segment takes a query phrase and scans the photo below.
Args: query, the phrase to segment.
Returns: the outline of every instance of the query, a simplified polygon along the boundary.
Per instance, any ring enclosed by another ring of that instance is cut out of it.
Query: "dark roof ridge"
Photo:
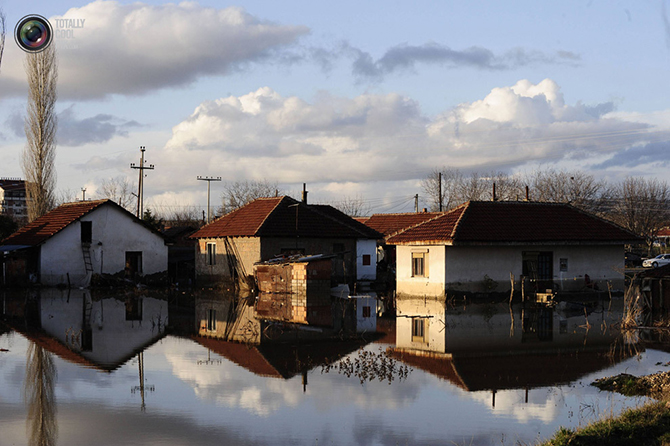
[[[296,202],[291,204],[296,204],[300,205],[302,203],[300,202],[287,195],[275,197],[263,197],[266,199],[270,198],[275,199],[280,198],[275,205],[265,216],[262,221],[254,231],[254,236],[257,236],[258,234],[266,223],[269,217],[270,217],[283,201],[287,199]],[[253,202],[247,204],[251,204]]]
[[[468,201],[451,210],[454,211],[463,207],[464,208],[461,214],[455,223],[451,233],[450,237],[453,241],[455,237],[461,223],[464,219],[470,208],[472,201]]]
[[[335,207],[331,205],[327,204],[317,204],[309,205],[308,203],[307,207],[312,207],[312,210],[329,219],[335,222],[343,225],[356,232],[362,236],[362,238],[369,238],[373,232],[376,233],[375,238],[382,239],[383,235],[374,229],[367,227],[364,223],[356,221],[355,218],[349,216]],[[345,220],[336,219],[334,216],[330,215],[326,212],[320,211],[318,207],[328,207],[334,210],[338,213],[354,221],[358,224],[362,225],[367,228],[371,232],[367,234],[355,225]]]

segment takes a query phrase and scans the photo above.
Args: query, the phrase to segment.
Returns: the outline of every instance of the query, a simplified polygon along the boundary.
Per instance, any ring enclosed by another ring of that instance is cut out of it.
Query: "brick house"
[[[332,262],[332,276],[335,281],[352,284],[357,280],[376,278],[376,241],[382,235],[329,206],[312,205],[284,196],[270,198],[260,198],[223,216],[194,233],[191,237],[198,240],[196,248],[196,279],[200,285],[211,285],[253,275],[253,264],[283,255],[326,255],[337,254],[338,260]]]
[[[624,290],[624,244],[641,242],[637,236],[609,222],[565,204],[503,201],[476,202],[472,201],[392,236],[386,242],[397,246],[397,272],[396,283],[398,295],[443,297],[450,292],[510,292],[510,273],[514,275],[517,284],[514,289],[520,290],[519,279],[522,275],[528,279],[535,290],[555,289],[569,291],[591,286],[606,290],[609,284],[616,290]]]

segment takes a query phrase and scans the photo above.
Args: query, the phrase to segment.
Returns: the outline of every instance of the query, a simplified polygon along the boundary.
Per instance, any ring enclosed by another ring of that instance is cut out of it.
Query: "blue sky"
[[[206,186],[195,179],[199,175],[222,176],[224,181],[268,179],[294,195],[307,181],[311,201],[334,202],[348,196],[361,196],[375,212],[408,210],[423,178],[435,167],[448,166],[470,171],[501,170],[515,175],[541,167],[581,169],[612,182],[631,174],[668,179],[670,139],[670,1],[460,2],[437,1],[411,2],[370,1],[364,2],[248,1],[239,3],[206,1],[173,4],[155,1],[133,2],[38,1],[27,3],[0,0],[7,19],[8,38],[0,72],[0,176],[21,176],[19,158],[26,140],[22,132],[26,97],[22,55],[11,35],[17,21],[26,14],[40,14],[55,22],[59,18],[84,19],[84,26],[55,41],[59,54],[59,143],[57,155],[58,189],[78,192],[84,186],[90,198],[104,179],[124,177],[137,182],[129,163],[138,161],[139,145],[147,146],[147,159],[156,166],[145,183],[147,197],[156,208],[186,205],[206,206]],[[212,183],[212,197],[218,197],[222,185]]]

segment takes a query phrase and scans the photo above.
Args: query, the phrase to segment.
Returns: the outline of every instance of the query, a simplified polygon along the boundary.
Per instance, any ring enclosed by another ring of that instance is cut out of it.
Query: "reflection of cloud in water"
[[[516,389],[512,390],[498,391],[495,396],[495,408],[492,407],[492,393],[489,391],[473,392],[468,394],[474,400],[490,408],[493,415],[511,417],[522,423],[527,423],[534,420],[538,420],[544,423],[549,423],[556,419],[561,412],[560,408],[564,407],[565,403],[565,397],[560,389],[554,389],[557,391],[550,391],[547,389],[529,389],[529,402],[525,403],[525,389]]]
[[[221,364],[211,365],[198,365],[196,360],[190,361],[183,361],[183,354],[177,357],[167,350],[166,358],[172,366],[174,375],[193,388],[196,397],[205,401],[210,401],[233,408],[238,407],[261,416],[266,416],[276,411],[283,406],[294,406],[298,404],[295,395],[297,390],[292,382],[282,381],[255,376],[247,371],[223,358]],[[195,347],[205,352],[203,347]]]
[[[191,351],[176,355],[169,351],[165,352],[166,359],[172,367],[172,373],[192,388],[197,398],[234,408],[238,407],[261,416],[267,416],[284,407],[298,407],[304,399],[301,377],[297,376],[287,380],[258,376],[224,358],[221,364],[211,365],[197,365],[197,359],[207,355],[206,349],[194,344]],[[338,407],[355,406],[364,409],[391,409],[408,406],[414,402],[423,387],[429,385],[433,378],[424,374],[410,375],[407,380],[389,385],[388,382],[371,381],[362,385],[357,377],[348,378],[333,372],[321,374],[321,367],[317,367],[308,372],[308,383],[305,395],[319,412],[333,411]],[[221,357],[211,352],[212,359]]]

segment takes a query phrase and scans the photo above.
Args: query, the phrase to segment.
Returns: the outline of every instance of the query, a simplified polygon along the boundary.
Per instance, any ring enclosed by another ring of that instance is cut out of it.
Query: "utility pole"
[[[207,181],[208,186],[207,187],[207,222],[208,224],[211,220],[210,215],[210,185],[211,181],[221,181],[221,177],[205,177],[199,176],[198,175],[197,180]]]
[[[438,187],[439,207],[439,212],[443,212],[443,205],[442,186],[442,172],[438,172]]]
[[[137,217],[141,219],[143,218],[143,184],[144,170],[153,170],[155,165],[151,164],[145,167],[144,153],[146,149],[145,146],[140,146],[141,155],[139,167],[135,163],[131,163],[130,167],[134,169],[139,169],[138,193],[137,196],[138,200],[137,209]]]

